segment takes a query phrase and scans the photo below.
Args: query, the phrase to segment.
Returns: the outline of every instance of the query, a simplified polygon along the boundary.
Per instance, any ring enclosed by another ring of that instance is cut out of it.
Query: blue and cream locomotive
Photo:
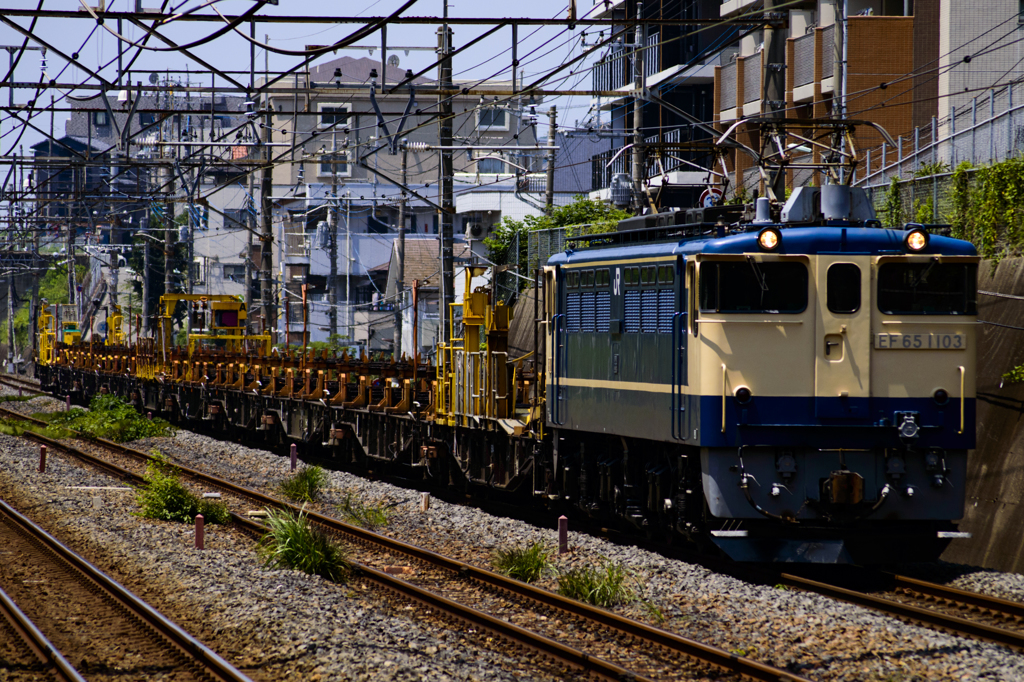
[[[553,487],[591,515],[630,519],[637,527],[664,528],[713,543],[733,558],[758,561],[865,562],[934,558],[957,533],[953,522],[963,515],[967,453],[975,442],[976,252],[972,245],[920,225],[883,230],[861,190],[839,185],[797,189],[775,221],[762,209],[758,219],[744,223],[731,206],[647,215],[622,222],[617,233],[579,238],[549,260],[544,274],[547,421],[554,430],[549,473]]]

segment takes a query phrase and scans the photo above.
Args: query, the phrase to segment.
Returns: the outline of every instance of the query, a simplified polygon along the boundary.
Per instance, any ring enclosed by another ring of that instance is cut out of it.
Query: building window
[[[139,119],[139,125],[144,128],[151,125],[155,124],[158,116],[154,113],[148,112],[138,113]]]
[[[245,277],[245,266],[242,264],[225,264],[223,267],[223,279],[235,282],[244,283]]]
[[[493,158],[484,158],[477,161],[477,171],[481,174],[500,174],[505,172],[504,163],[501,159]]]
[[[508,130],[508,122],[507,113],[504,109],[496,108],[485,108],[478,110],[478,130]]]
[[[241,229],[246,227],[247,219],[247,213],[245,209],[224,209],[223,224],[224,229]]]
[[[97,111],[93,113],[93,124],[98,127],[103,127],[109,125],[109,120],[108,115],[106,111]]]
[[[341,151],[321,155],[319,165],[319,176],[330,176],[332,173],[332,167],[335,175],[344,176],[350,175],[349,166],[347,161],[348,157],[347,152]]]
[[[349,107],[337,104],[318,104],[319,116],[319,121],[318,126],[322,129],[347,125],[349,114]]]

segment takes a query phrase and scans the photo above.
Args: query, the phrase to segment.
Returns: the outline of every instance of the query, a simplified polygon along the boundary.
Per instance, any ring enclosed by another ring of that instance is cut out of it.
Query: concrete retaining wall
[[[1007,571],[1024,572],[1024,428],[1024,384],[1007,384],[1000,377],[1017,365],[1024,364],[1024,258],[1003,260],[994,271],[990,262],[982,262],[979,271],[979,319],[1021,329],[982,324],[979,331],[977,394],[978,398],[977,449],[971,454],[968,475],[966,512],[960,529],[974,533],[971,540],[955,540],[941,558],[951,561]],[[1022,297],[1018,299],[996,296],[992,293]]]

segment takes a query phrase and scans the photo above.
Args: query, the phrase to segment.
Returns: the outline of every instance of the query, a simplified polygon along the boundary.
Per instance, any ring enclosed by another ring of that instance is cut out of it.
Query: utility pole
[[[440,317],[440,340],[446,343],[450,342],[450,327],[449,323],[450,305],[455,302],[454,289],[453,213],[454,208],[453,187],[453,125],[451,97],[439,95],[440,116],[438,120],[440,153],[439,173],[439,182],[441,211],[440,218],[440,250],[442,291]],[[452,90],[452,65],[450,56],[452,44],[452,33],[445,21],[438,33],[438,50],[440,58],[439,73],[439,87],[444,90]],[[444,1],[444,19],[448,18],[448,1]]]
[[[407,167],[408,145],[406,138],[400,141],[401,153],[401,172],[400,181],[403,187],[399,205],[398,224],[398,237],[396,250],[397,270],[395,299],[393,300],[394,312],[394,336],[393,359],[398,362],[402,356],[402,304],[404,289],[404,266],[405,232],[406,193],[404,188],[407,184]]]
[[[781,0],[765,0],[764,9],[767,21],[764,30],[764,63],[765,67],[762,96],[764,115],[769,118],[776,118],[780,119],[785,117],[785,50],[786,34],[781,28],[776,17],[772,16],[777,3],[781,4]],[[784,167],[781,163],[774,176],[769,177],[769,197],[779,201],[785,199],[786,175]]]
[[[164,295],[172,294],[173,284],[173,275],[172,271],[175,230],[175,223],[174,208],[172,196],[174,191],[174,180],[173,171],[168,164],[161,164],[161,171],[162,181],[161,186],[166,193],[168,200],[165,206],[164,219]],[[164,321],[161,317],[161,331],[162,343],[165,348],[172,346],[172,334],[173,318]],[[163,160],[167,152],[166,148],[161,143],[160,148],[160,155]],[[164,142],[162,123],[160,141]],[[173,307],[167,312],[173,317]],[[160,312],[159,305],[157,311],[158,316]]]
[[[546,189],[546,196],[545,209],[547,214],[551,215],[553,208],[554,186],[555,154],[557,119],[557,113],[556,108],[553,104],[548,111],[549,122],[547,162]]]
[[[337,172],[335,151],[332,147],[331,164],[330,162],[332,184],[331,186],[329,226],[329,246],[330,274],[328,284],[329,322],[329,332],[332,337],[338,334],[337,291],[338,287],[337,242],[337,231],[340,207],[338,196]]]
[[[261,188],[262,229],[261,238],[261,286],[260,291],[263,321],[266,333],[271,334],[271,343],[276,343],[277,337],[275,329],[277,321],[272,288],[272,274],[273,262],[272,258],[273,240],[272,211],[272,166],[271,162],[272,120],[271,104],[266,98],[266,122],[263,127],[263,139],[266,164],[263,169]]]
[[[351,197],[350,192],[346,192],[346,216],[345,220],[346,230],[346,307],[347,337],[350,344],[354,342],[354,310],[351,301],[352,256],[351,243],[351,226],[350,222],[351,204]]]
[[[143,333],[148,336],[152,333],[150,295],[151,297],[150,275],[151,269],[150,246],[150,240],[146,231],[142,233],[145,237],[143,240],[143,248],[142,297],[141,309],[142,311],[142,323]]]
[[[643,114],[643,101],[642,96],[645,85],[644,54],[643,50],[645,46],[645,27],[640,21],[643,14],[643,2],[636,2],[636,15],[637,23],[634,39],[634,57],[633,61],[635,94],[633,100],[633,137],[632,160],[632,178],[634,187],[637,192],[643,192],[644,173],[642,136]]]
[[[252,257],[253,234],[256,228],[254,195],[255,191],[255,171],[250,171],[248,175],[248,195],[246,199],[246,250],[244,256],[244,299],[247,318],[247,329],[252,328],[248,318],[252,313],[253,264]]]
[[[14,373],[15,346],[14,341],[14,306],[13,302],[15,290],[14,281],[14,271],[13,262],[8,263],[7,294],[8,348],[8,363],[7,372]],[[8,221],[7,240],[8,255],[11,256],[13,238],[16,218],[14,214],[14,202],[9,200],[8,205]],[[23,208],[19,212],[24,215],[24,208],[26,194],[22,177],[24,165],[21,157],[19,167],[19,173],[14,176],[18,182],[15,194],[21,194],[18,206]]]

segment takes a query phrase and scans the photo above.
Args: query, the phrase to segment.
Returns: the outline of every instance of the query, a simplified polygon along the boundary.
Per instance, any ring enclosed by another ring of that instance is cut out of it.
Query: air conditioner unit
[[[476,238],[482,237],[485,232],[484,228],[481,222],[477,221],[469,221],[465,223],[466,233],[470,236]]]

